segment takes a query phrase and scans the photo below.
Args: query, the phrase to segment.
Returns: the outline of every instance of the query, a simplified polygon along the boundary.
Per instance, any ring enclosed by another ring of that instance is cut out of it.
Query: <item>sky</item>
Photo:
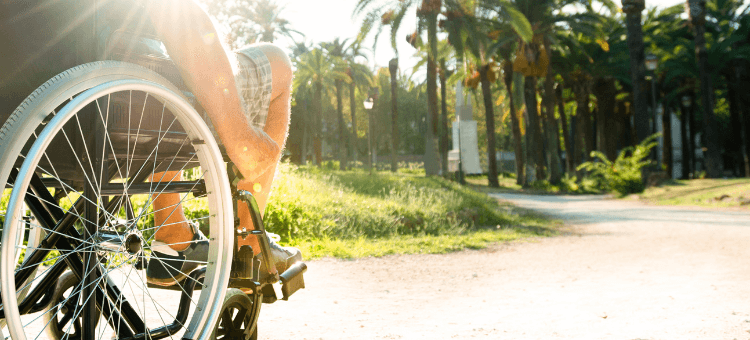
[[[323,41],[331,41],[337,37],[343,39],[354,38],[359,31],[359,27],[362,17],[352,18],[352,13],[358,0],[276,0],[280,5],[284,6],[281,16],[290,21],[292,27],[306,35],[306,39],[316,44]],[[412,73],[411,67],[418,61],[412,57],[415,51],[405,40],[406,34],[413,31],[416,25],[415,20],[411,19],[403,23],[399,32],[398,47],[400,59],[400,67],[402,72]],[[394,57],[389,39],[389,31],[384,31],[379,39],[375,52],[375,58],[370,58],[368,66],[387,66],[390,59]],[[646,6],[662,8],[684,3],[684,0],[646,0]],[[283,39],[276,42],[282,47],[291,43]],[[373,46],[372,38],[364,43],[369,48]],[[407,15],[408,18],[414,18],[416,14]],[[620,5],[620,0],[614,0],[616,4]],[[750,0],[745,0],[746,4]]]

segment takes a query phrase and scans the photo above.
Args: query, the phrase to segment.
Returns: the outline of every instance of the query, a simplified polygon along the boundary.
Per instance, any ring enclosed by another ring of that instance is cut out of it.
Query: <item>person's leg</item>
[[[164,193],[157,195],[153,195],[154,226],[157,228],[154,236],[154,240],[162,242],[168,245],[176,251],[181,251],[185,249],[190,245],[189,240],[193,240],[193,230],[188,224],[182,207],[180,203],[180,194],[174,193]],[[153,174],[149,180],[152,182],[161,182],[178,181],[182,180],[180,171],[164,172]]]
[[[286,142],[289,127],[290,111],[290,101],[292,77],[292,69],[288,56],[279,48],[270,44],[260,44],[256,46],[264,53],[271,64],[272,76],[272,94],[264,130],[282,149]],[[252,192],[262,214],[264,211],[276,170],[275,165],[259,177],[252,179],[245,179],[238,184],[238,189]],[[240,205],[238,209],[238,215],[241,225],[249,230],[254,229],[249,211],[246,206]],[[261,252],[256,237],[250,237],[240,241],[239,245],[250,245],[256,254]]]
[[[281,49],[269,44],[262,44],[255,46],[265,54],[271,64],[272,88],[268,112],[264,128],[264,132],[283,149],[288,133],[290,113],[290,103],[292,72],[290,60]],[[174,250],[180,251],[188,247],[193,237],[193,230],[188,224],[179,203],[180,199],[179,194],[163,194],[154,200],[154,211],[162,210],[155,214],[155,225],[162,225],[155,235],[153,239],[171,245]],[[262,214],[265,209],[276,169],[276,164],[256,178],[246,178],[238,184],[238,189],[252,192]],[[252,222],[249,211],[245,205],[241,204],[237,207],[241,226],[249,230],[255,229]],[[260,253],[260,248],[256,237],[250,236],[245,239],[238,240],[239,246],[250,245],[256,254]],[[172,178],[179,180],[180,173],[169,172],[152,175],[152,181],[168,181]],[[299,250],[294,253],[287,252],[275,256],[275,261],[284,261],[288,256],[296,254],[300,257]],[[231,147],[234,140],[223,140],[224,145]]]

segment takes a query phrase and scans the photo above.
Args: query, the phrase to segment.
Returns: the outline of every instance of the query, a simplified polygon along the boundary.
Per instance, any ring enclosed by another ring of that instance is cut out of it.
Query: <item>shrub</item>
[[[574,193],[579,191],[580,187],[577,182],[577,178],[574,176],[570,176],[569,174],[565,174],[565,176],[561,179],[560,186],[561,190],[562,190],[566,192]]]
[[[559,188],[553,185],[547,180],[536,180],[529,185],[530,188],[537,190],[548,192],[555,192],[559,191]]]
[[[589,172],[591,177],[596,179],[601,189],[609,191],[614,191],[624,196],[628,194],[641,192],[646,188],[642,180],[641,169],[650,164],[650,160],[645,160],[649,155],[651,149],[657,144],[654,140],[660,134],[654,134],[635,147],[629,147],[621,150],[618,156],[613,162],[607,159],[603,153],[596,151],[591,152],[591,157],[597,160],[582,163],[577,170],[583,169]]]

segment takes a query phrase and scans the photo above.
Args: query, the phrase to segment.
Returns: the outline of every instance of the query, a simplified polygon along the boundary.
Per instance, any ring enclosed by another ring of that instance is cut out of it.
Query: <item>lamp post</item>
[[[655,71],[658,66],[658,58],[653,54],[649,53],[645,59],[645,65],[650,74],[647,78],[650,78],[651,82],[652,94],[652,113],[651,124],[652,134],[657,133],[657,119],[656,94]],[[652,156],[656,161],[657,153],[653,153]]]
[[[363,105],[368,113],[368,154],[369,152],[368,161],[368,166],[371,170],[376,162],[376,150],[374,153],[372,146],[372,127],[373,123],[372,114],[372,110],[377,99],[379,94],[379,88],[371,88],[368,94],[368,99],[364,101]]]
[[[372,97],[370,97],[364,101],[364,107],[367,111],[368,115],[368,161],[367,166],[368,164],[368,169],[372,169],[373,162],[372,161],[372,122],[371,111],[374,105],[374,101]]]

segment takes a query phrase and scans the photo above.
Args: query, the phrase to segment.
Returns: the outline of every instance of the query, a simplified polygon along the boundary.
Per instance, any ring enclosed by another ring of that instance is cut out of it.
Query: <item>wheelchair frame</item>
[[[123,294],[117,286],[110,282],[94,284],[96,279],[105,274],[96,255],[83,254],[79,256],[67,256],[62,260],[58,260],[35,286],[29,290],[17,305],[20,315],[41,312],[50,307],[56,282],[66,270],[72,271],[86,286],[82,291],[98,298],[86,300],[82,316],[84,339],[93,334],[97,321],[91,319],[103,316],[118,333],[118,339],[159,339],[168,337],[183,328],[190,312],[190,299],[197,283],[202,281],[206,274],[206,267],[202,266],[189,273],[189,278],[171,287],[148,286],[158,288],[182,291],[177,314],[173,322],[154,329],[146,329],[145,321],[141,320],[135,308],[122,299]],[[233,227],[234,249],[228,288],[250,289],[251,307],[247,334],[255,332],[261,303],[273,303],[279,298],[272,285],[280,281],[282,285],[282,298],[285,300],[304,285],[302,275],[306,270],[306,264],[298,262],[283,273],[276,273],[273,265],[268,265],[266,259],[271,258],[269,245],[258,205],[250,192],[238,191],[236,186],[241,178],[236,168],[231,163],[227,166],[235,217],[238,204],[246,204],[251,213],[256,230],[239,230],[239,220],[235,218]],[[25,255],[22,269],[16,271],[13,280],[17,288],[31,278],[53,249],[61,253],[73,253],[82,247],[81,241],[84,237],[73,227],[79,218],[71,211],[82,211],[88,222],[85,228],[93,236],[105,222],[104,216],[115,214],[114,209],[121,209],[115,198],[103,203],[107,214],[97,215],[97,207],[87,203],[86,197],[94,197],[89,185],[83,185],[84,196],[75,201],[72,209],[66,212],[59,208],[59,198],[50,193],[49,188],[59,189],[66,185],[81,187],[76,183],[56,183],[34,172],[23,200],[40,226],[53,232],[47,234],[41,242],[40,247]],[[124,59],[156,71],[184,88],[172,62],[160,56],[148,55],[136,55]],[[89,160],[94,168],[108,169],[106,183],[102,185],[98,194],[102,196],[117,195],[122,183],[112,181],[117,179],[117,167],[105,158]],[[205,181],[200,180],[196,182],[179,181],[160,184],[161,192],[201,195],[206,193]],[[151,173],[146,171],[128,180],[129,195],[152,193],[146,181]],[[261,254],[254,258],[252,250],[237,248],[238,237],[244,238],[250,235],[258,237]],[[86,147],[96,151],[105,150],[104,139],[96,137],[94,143],[87,142]],[[99,136],[103,133],[99,124],[91,124],[83,128],[85,132]],[[13,167],[7,183],[12,184],[20,174],[16,164],[0,164]],[[133,216],[132,201],[125,211]],[[4,307],[0,312],[0,320],[6,318]],[[119,51],[113,48],[114,53],[105,59],[111,59]],[[113,306],[110,301],[120,301],[119,306]],[[97,268],[87,274],[85,268]],[[189,93],[183,93],[188,99],[192,99]],[[0,303],[3,307],[3,296],[0,296]],[[190,143],[205,143],[199,140]],[[210,123],[204,113],[205,122]]]

